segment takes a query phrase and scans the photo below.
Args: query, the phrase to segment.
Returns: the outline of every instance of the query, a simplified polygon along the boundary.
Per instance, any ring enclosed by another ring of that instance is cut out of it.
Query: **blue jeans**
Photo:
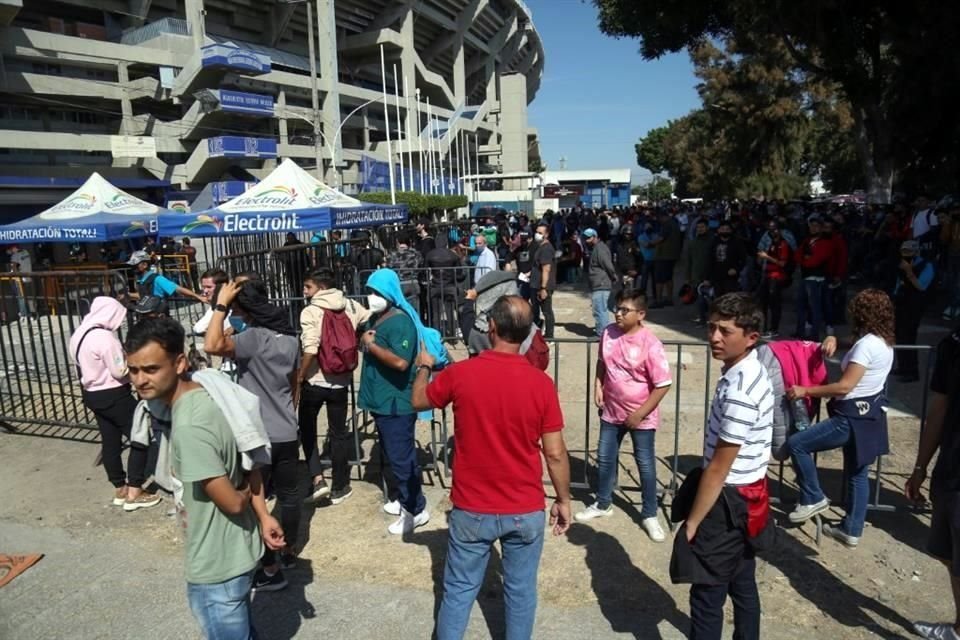
[[[859,537],[863,531],[869,497],[868,465],[856,467],[856,456],[852,429],[849,421],[846,417],[837,415],[794,434],[788,439],[787,444],[797,477],[797,482],[800,489],[800,505],[809,505],[823,500],[825,496],[820,486],[816,467],[812,453],[843,447],[844,474],[847,479],[846,494],[846,515],[841,524],[841,529],[850,536]]]
[[[250,596],[254,572],[252,571],[220,583],[208,584],[187,583],[187,592],[189,605],[202,630],[204,637],[210,640],[249,640],[258,638],[252,624],[250,608]]]
[[[373,414],[381,445],[391,470],[399,502],[405,510],[414,515],[418,514],[426,508],[426,501],[422,491],[421,478],[421,469],[417,457],[415,435],[416,414],[392,416],[388,415]]]
[[[532,637],[537,601],[537,576],[544,539],[545,517],[543,511],[512,515],[478,514],[454,508],[448,518],[449,538],[444,575],[444,594],[438,615],[436,632],[438,640],[458,640],[464,636],[473,604],[482,585],[492,545],[496,540],[501,541],[506,629],[505,640],[527,640]]]
[[[825,285],[824,281],[803,279],[798,288],[797,311],[797,327],[796,334],[802,338],[811,337],[817,342],[821,339],[823,328],[823,300]],[[806,335],[805,325],[808,320],[813,326],[814,333],[810,337]]]
[[[618,470],[618,456],[621,443],[628,432],[632,439],[634,456],[640,476],[642,501],[641,518],[655,517],[657,513],[657,492],[655,446],[655,430],[651,429],[644,430],[630,429],[601,420],[598,450],[598,464],[599,478],[597,496],[598,507],[605,509],[611,504],[613,489],[617,480]]]
[[[595,323],[595,332],[597,336],[601,335],[603,331],[610,322],[609,304],[611,291],[608,289],[593,290],[591,294],[592,307],[592,311]]]

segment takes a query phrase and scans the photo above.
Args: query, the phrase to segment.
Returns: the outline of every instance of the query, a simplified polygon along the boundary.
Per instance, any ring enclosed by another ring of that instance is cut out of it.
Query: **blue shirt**
[[[152,284],[152,295],[163,298],[170,297],[176,293],[178,286],[173,282],[162,275],[157,274]],[[138,284],[143,284],[147,278],[156,273],[155,271],[151,269],[144,273],[142,277],[138,280]]]
[[[642,232],[636,236],[641,253],[646,261],[654,260],[656,248],[654,247],[648,247],[644,246],[644,243],[649,243],[654,241],[659,238],[658,234]]]
[[[911,263],[915,270],[917,266],[921,261],[925,261],[925,266],[917,276],[917,280],[920,287],[919,291],[926,291],[932,283],[935,275],[934,268],[932,262],[925,260],[917,255]],[[902,274],[898,277],[894,292],[894,296],[898,293],[904,281],[904,276]]]

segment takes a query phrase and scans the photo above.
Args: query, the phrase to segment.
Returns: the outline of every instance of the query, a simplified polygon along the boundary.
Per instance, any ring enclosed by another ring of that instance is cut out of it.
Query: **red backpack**
[[[549,365],[550,348],[543,336],[541,331],[537,329],[534,334],[533,338],[527,351],[523,354],[530,363],[541,370],[546,371]]]
[[[325,309],[323,315],[320,344],[317,355],[318,365],[321,371],[326,374],[341,374],[353,372],[358,365],[359,359],[356,331],[350,318],[344,310],[336,311]]]

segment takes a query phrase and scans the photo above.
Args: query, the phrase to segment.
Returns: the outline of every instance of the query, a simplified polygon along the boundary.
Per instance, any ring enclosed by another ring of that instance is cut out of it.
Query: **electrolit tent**
[[[156,235],[158,215],[166,210],[131,195],[114,186],[95,171],[84,184],[59,203],[40,213],[19,222],[7,225],[0,225],[0,243],[60,242],[64,243],[87,242],[100,242]]]
[[[376,205],[364,203],[344,194],[316,179],[288,158],[268,176],[239,196],[217,207],[189,215],[169,214],[159,216],[159,236],[191,235],[201,237],[314,231],[341,228],[369,227],[406,221],[409,215],[406,205]]]

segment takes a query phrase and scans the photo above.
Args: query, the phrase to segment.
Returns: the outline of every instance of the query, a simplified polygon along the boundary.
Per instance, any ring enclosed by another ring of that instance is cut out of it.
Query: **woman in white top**
[[[792,523],[801,523],[828,509],[829,502],[820,487],[813,456],[815,452],[842,448],[847,486],[846,515],[837,527],[824,526],[824,533],[849,547],[856,547],[863,530],[869,495],[868,468],[878,456],[889,452],[885,407],[885,384],[894,361],[894,311],[892,301],[886,293],[876,289],[866,289],[850,300],[848,312],[856,341],[841,363],[842,374],[840,380],[834,383],[815,387],[795,386],[787,392],[790,399],[809,397],[831,399],[827,406],[829,418],[791,436],[785,444],[791,456],[800,492],[799,504],[789,517]],[[823,349],[828,356],[836,350],[836,340],[828,337]]]

